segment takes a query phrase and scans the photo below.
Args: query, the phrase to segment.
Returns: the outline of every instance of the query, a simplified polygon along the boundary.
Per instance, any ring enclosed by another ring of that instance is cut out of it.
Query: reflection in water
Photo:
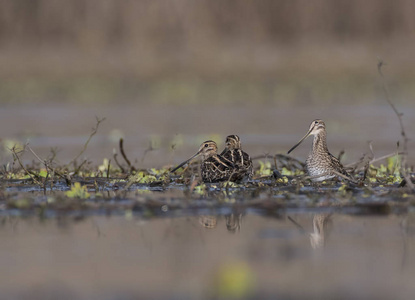
[[[228,231],[235,233],[240,231],[242,220],[242,214],[231,214],[225,216],[226,220],[226,226]]]
[[[228,214],[230,215],[225,215],[226,225],[227,230],[230,232],[235,233],[240,231],[242,220],[242,214]],[[201,215],[203,216],[199,216],[199,223],[204,227],[210,229],[215,229],[217,225],[217,221],[218,217],[217,216],[205,215]]]
[[[414,235],[415,233],[415,217],[414,213],[410,213],[402,219],[401,223],[400,223],[402,239],[403,243],[402,262],[401,261],[402,270],[404,270],[408,264],[407,258],[408,256],[408,238]]]
[[[313,227],[313,231],[309,235],[311,247],[314,249],[319,249],[324,247],[330,233],[332,229],[332,224],[333,222],[331,216],[333,214],[314,214],[312,222]],[[302,234],[307,234],[307,231],[299,223],[289,216],[288,218],[299,230]]]
[[[315,214],[313,217],[313,231],[310,235],[310,242],[313,249],[318,249],[324,247],[327,239],[332,229],[332,223],[331,214]]]
[[[210,229],[216,228],[217,222],[217,217],[215,216],[209,216],[201,215],[203,216],[199,216],[199,223],[204,227]]]
[[[62,299],[99,300],[122,299],[231,299],[279,299],[412,299],[415,292],[413,281],[415,277],[415,221],[415,215],[360,216],[335,214],[293,214],[299,232],[287,221],[283,213],[276,218],[234,210],[228,216],[186,216],[171,218],[149,218],[117,216],[96,216],[89,218],[71,218],[47,219],[0,217],[0,264],[6,272],[0,272],[1,299]],[[402,242],[401,229],[404,234],[406,251],[404,263],[405,268],[401,269],[402,253]],[[329,242],[324,249],[324,256],[313,248],[325,246],[330,233]],[[201,230],[199,224],[217,229]],[[402,228],[396,225],[403,217]],[[245,228],[240,230],[242,216]],[[332,220],[336,222],[336,226],[331,226]]]

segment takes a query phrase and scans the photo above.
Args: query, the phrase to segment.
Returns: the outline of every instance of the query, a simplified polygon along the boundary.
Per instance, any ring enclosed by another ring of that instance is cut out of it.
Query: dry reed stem
[[[378,72],[381,78],[382,87],[386,100],[393,110],[399,120],[401,135],[403,139],[403,151],[401,163],[401,172],[408,185],[411,190],[414,190],[415,188],[414,184],[412,183],[410,175],[407,172],[407,160],[408,150],[407,146],[408,140],[403,123],[402,116],[403,114],[398,112],[395,106],[390,99],[388,86],[386,83],[385,78],[382,72],[382,67],[384,63],[380,58],[377,65],[378,69]]]
[[[13,149],[8,149],[12,152],[13,156],[18,162],[20,166],[31,178],[34,183],[38,185],[42,188],[45,188],[45,185],[36,179],[32,174],[32,173],[27,170],[24,166],[20,159],[20,158],[17,153],[15,147],[11,148]]]
[[[90,141],[92,138],[97,132],[100,124],[106,119],[105,117],[100,119],[101,118],[96,117],[96,123],[95,127],[92,128],[92,131],[83,148],[80,152],[69,164],[75,164],[77,160],[86,150]],[[79,168],[76,169],[79,170]]]

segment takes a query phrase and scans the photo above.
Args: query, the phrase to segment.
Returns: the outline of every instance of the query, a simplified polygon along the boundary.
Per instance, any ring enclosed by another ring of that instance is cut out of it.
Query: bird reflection
[[[242,214],[231,214],[225,216],[226,220],[226,226],[228,231],[235,233],[240,231],[242,220]]]
[[[313,217],[313,231],[310,235],[310,239],[311,247],[314,249],[319,249],[324,247],[327,239],[332,229],[332,223],[331,214],[315,214]]]
[[[332,229],[332,223],[331,214],[314,214],[312,223],[313,227],[313,231],[309,235],[311,247],[314,249],[320,249],[324,247],[330,233]],[[302,234],[307,234],[307,231],[297,222],[292,218],[288,215],[288,219],[299,229]]]
[[[199,223],[204,227],[210,229],[216,228],[217,222],[217,217],[215,216],[209,216],[201,215],[203,216],[199,216]]]
[[[235,233],[240,231],[242,220],[242,214],[227,214],[229,215],[225,215],[226,225],[227,230],[232,233]],[[213,229],[217,227],[218,220],[218,216],[206,215],[201,215],[203,216],[199,216],[199,223],[204,227],[208,229]]]

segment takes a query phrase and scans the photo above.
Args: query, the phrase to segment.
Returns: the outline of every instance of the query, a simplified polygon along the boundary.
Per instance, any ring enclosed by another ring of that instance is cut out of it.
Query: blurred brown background
[[[385,0],[319,0],[315,1],[295,0],[230,1],[192,0],[159,1],[149,0],[132,1],[102,0],[1,0],[0,5],[0,98],[1,103],[39,101],[68,102],[99,102],[130,101],[172,103],[194,103],[206,101],[225,102],[245,102],[293,104],[311,101],[317,103],[341,100],[360,102],[374,101],[376,97],[374,86],[377,78],[376,65],[378,55],[388,63],[386,72],[394,84],[398,85],[399,102],[413,95],[414,62],[415,2],[408,0],[389,1]]]
[[[415,131],[413,124],[415,85],[415,2],[407,0],[315,0],[239,0],[177,0],[171,1],[143,0],[136,1],[100,0],[1,0],[0,8],[0,136],[29,142],[47,151],[51,147],[59,147],[61,156],[69,159],[79,151],[95,122],[94,116],[108,117],[90,146],[89,157],[101,161],[101,157],[111,157],[119,136],[125,136],[127,151],[143,164],[178,162],[194,152],[203,139],[212,138],[221,143],[227,134],[239,134],[246,148],[253,156],[265,153],[285,152],[304,134],[312,119],[321,118],[326,121],[329,133],[329,146],[334,154],[346,149],[345,161],[357,159],[367,148],[367,141],[372,140],[379,155],[395,151],[400,130],[396,117],[385,101],[377,71],[378,57],[386,62],[384,71],[392,99],[400,111],[405,112],[404,119],[410,138]],[[165,152],[150,152],[145,160],[140,158],[151,143]],[[305,156],[310,147],[304,146],[293,155]],[[178,151],[168,156],[170,147],[174,142]]]

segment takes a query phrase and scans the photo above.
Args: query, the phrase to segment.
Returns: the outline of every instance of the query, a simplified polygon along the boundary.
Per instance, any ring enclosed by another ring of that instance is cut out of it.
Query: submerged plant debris
[[[114,153],[113,157],[104,159],[100,166],[92,166],[86,159],[79,160],[104,119],[97,118],[95,127],[78,155],[66,165],[57,164],[55,160],[56,154],[52,149],[51,155],[45,159],[40,157],[27,145],[22,145],[11,140],[4,140],[2,145],[12,153],[13,161],[4,166],[0,173],[0,214],[37,214],[44,216],[64,213],[103,214],[120,213],[130,217],[135,214],[145,217],[192,213],[203,215],[214,210],[218,213],[224,210],[260,210],[268,214],[277,214],[285,210],[348,210],[354,213],[385,213],[412,210],[415,204],[414,169],[407,164],[407,138],[401,116],[389,98],[388,88],[382,73],[383,62],[379,61],[378,68],[386,100],[393,110],[399,120],[402,143],[402,151],[398,148],[395,153],[376,158],[370,142],[369,145],[370,153],[366,154],[358,161],[344,166],[352,178],[345,177],[319,183],[312,182],[306,171],[304,162],[290,156],[281,154],[253,157],[254,167],[254,176],[251,180],[240,183],[229,182],[213,183],[203,183],[200,178],[200,167],[198,162],[193,162],[171,173],[172,165],[159,168],[141,169],[134,166],[128,158],[123,147],[123,139],[119,139],[119,153]],[[149,146],[143,153],[142,161],[148,152],[158,148],[160,143],[157,139],[152,139]],[[33,162],[29,165],[25,165],[22,159],[23,155],[30,155]],[[179,138],[175,143],[179,144],[183,141]],[[343,152],[337,157],[341,160]]]
[[[111,214],[140,215],[144,217],[189,213],[202,214],[209,210],[246,210],[261,211],[272,214],[287,210],[347,210],[354,213],[371,212],[380,213],[399,212],[411,209],[414,204],[415,194],[406,186],[402,176],[401,155],[392,154],[384,158],[380,164],[376,165],[366,158],[347,167],[357,183],[337,179],[316,184],[307,177],[304,163],[294,158],[280,154],[270,157],[254,157],[255,174],[252,180],[241,183],[228,182],[207,184],[200,181],[198,173],[198,161],[173,173],[169,173],[173,166],[166,166],[162,168],[140,169],[113,163],[110,159],[105,159],[102,165],[94,167],[84,162],[79,164],[75,161],[69,165],[57,165],[51,160],[39,159],[28,166],[21,165],[21,156],[29,152],[38,156],[28,147],[24,153],[22,149],[14,152],[14,162],[4,167],[0,175],[1,183],[0,208],[2,214],[38,214],[42,216],[61,214]],[[413,176],[412,168],[407,170]]]

